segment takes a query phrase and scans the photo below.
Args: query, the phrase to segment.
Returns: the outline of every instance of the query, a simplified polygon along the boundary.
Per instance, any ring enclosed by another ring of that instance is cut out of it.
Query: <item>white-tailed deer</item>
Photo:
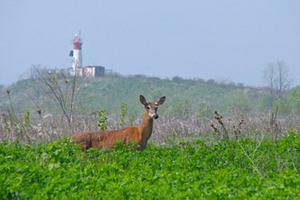
[[[109,131],[103,132],[82,132],[76,133],[71,136],[71,140],[79,144],[82,150],[87,149],[91,147],[103,149],[108,149],[112,148],[117,141],[119,141],[126,145],[129,142],[136,142],[139,150],[143,150],[146,146],[149,139],[152,133],[153,125],[153,120],[158,118],[157,110],[159,105],[163,104],[166,98],[165,96],[161,97],[157,102],[147,102],[144,96],[140,94],[140,101],[144,106],[145,110],[144,112],[142,121],[138,127],[130,127],[118,130]]]

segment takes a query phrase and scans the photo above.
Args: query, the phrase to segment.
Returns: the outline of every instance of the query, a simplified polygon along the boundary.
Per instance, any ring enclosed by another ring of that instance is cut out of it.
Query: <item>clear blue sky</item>
[[[300,0],[209,0],[205,1],[199,0],[153,0],[149,1],[133,0],[88,0],[84,1],[58,0],[45,1],[39,0],[0,0],[0,84],[9,84],[16,80],[34,64],[39,64],[50,67],[71,67],[71,60],[68,54],[72,47],[71,41],[75,33],[80,29],[83,37],[83,65],[104,65],[116,72],[123,74],[143,74],[164,77],[182,76],[188,78],[196,77],[206,79],[212,78],[220,80],[229,79],[233,81],[255,86],[263,84],[262,76],[263,68],[270,62],[284,60],[288,66],[294,84],[300,84]]]

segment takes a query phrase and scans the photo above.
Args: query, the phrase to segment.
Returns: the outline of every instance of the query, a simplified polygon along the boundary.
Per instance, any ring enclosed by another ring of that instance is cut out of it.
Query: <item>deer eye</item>
[[[148,106],[145,107],[149,110],[150,108],[149,104]]]

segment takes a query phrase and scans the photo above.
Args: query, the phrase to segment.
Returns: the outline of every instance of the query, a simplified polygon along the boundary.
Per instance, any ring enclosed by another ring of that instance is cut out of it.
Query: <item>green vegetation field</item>
[[[206,144],[200,140],[190,143],[181,143],[168,147],[149,146],[142,152],[134,150],[134,145],[124,146],[118,143],[113,151],[104,151],[91,149],[84,153],[67,139],[34,146],[15,143],[1,143],[0,148],[0,199],[146,199],[300,199],[300,134],[291,132],[276,142],[266,140],[262,141],[243,140],[239,141],[222,141],[211,144]]]

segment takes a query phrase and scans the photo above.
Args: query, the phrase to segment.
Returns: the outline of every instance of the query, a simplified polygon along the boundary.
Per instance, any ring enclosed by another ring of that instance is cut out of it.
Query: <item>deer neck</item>
[[[152,133],[153,125],[153,119],[149,117],[147,111],[145,111],[143,115],[143,119],[141,123],[138,128],[139,130],[140,135],[141,133],[141,143],[142,145],[146,145],[146,144]]]

